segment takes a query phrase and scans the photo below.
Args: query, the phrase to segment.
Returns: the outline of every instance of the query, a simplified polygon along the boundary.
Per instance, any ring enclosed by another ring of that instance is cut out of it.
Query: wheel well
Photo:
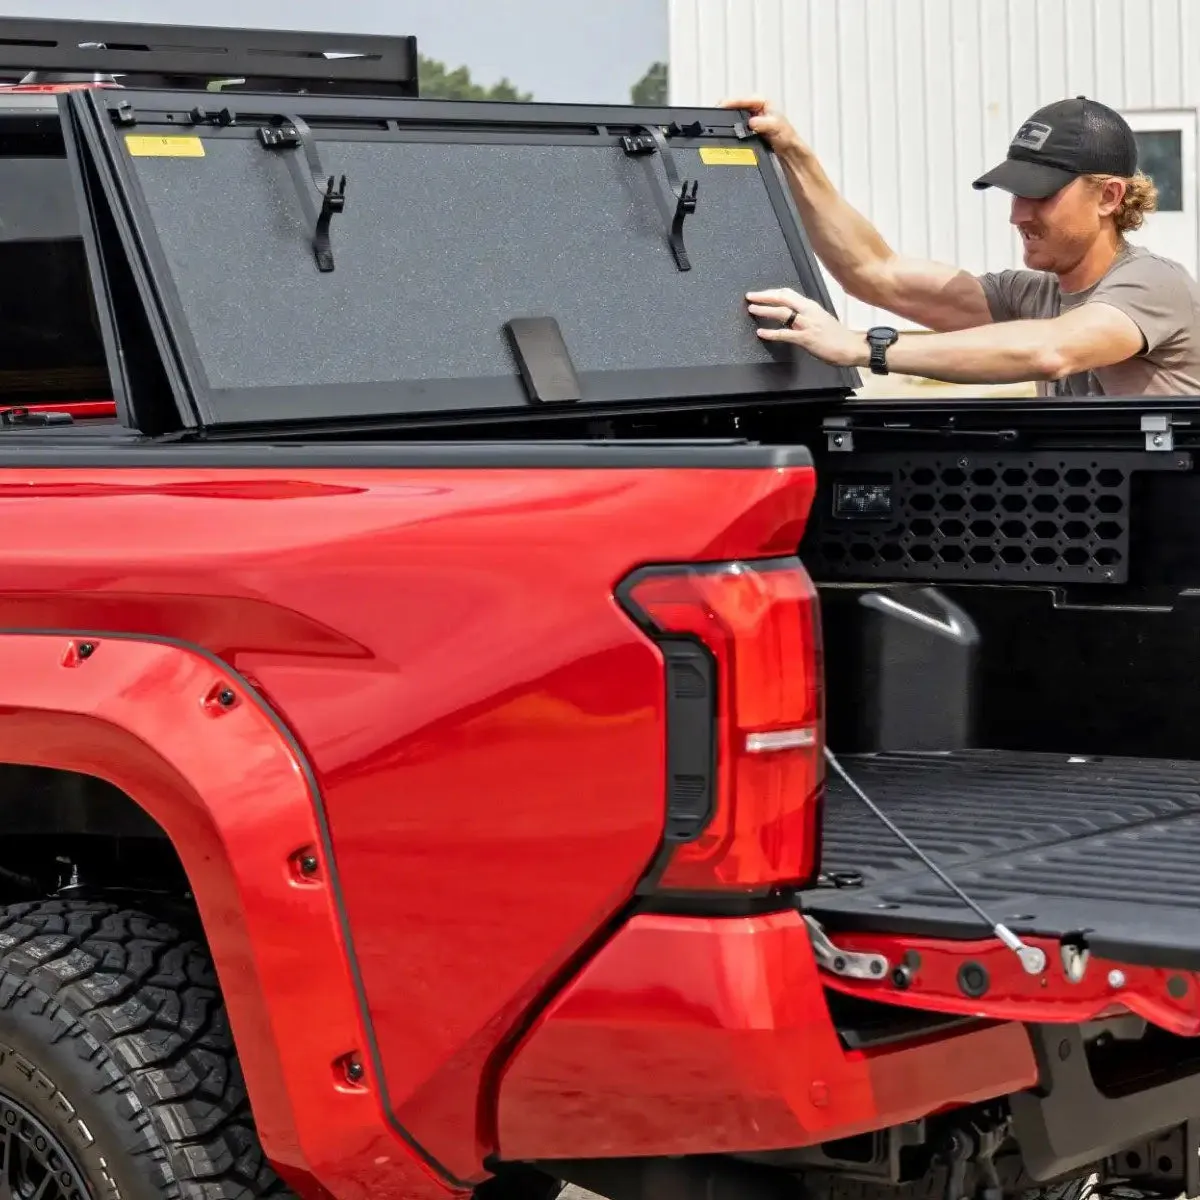
[[[0,763],[0,905],[51,896],[84,898],[117,893],[157,898],[177,920],[179,907],[192,908],[190,888],[177,852],[162,827],[122,790],[96,776],[65,770]]]

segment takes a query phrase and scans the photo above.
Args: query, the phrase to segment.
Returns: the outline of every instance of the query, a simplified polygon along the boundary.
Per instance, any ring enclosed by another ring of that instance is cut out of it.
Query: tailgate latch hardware
[[[833,974],[844,977],[865,980],[882,980],[887,978],[889,965],[884,955],[842,950],[833,944],[817,921],[810,916],[805,916],[804,920],[809,929],[815,954],[818,964]]]
[[[1061,947],[1061,955],[1064,972],[1070,983],[1077,984],[1081,982],[1086,974],[1089,958],[1089,949],[1069,942],[1064,942]]]
[[[1145,437],[1145,449],[1149,452],[1168,452],[1174,450],[1173,423],[1171,414],[1147,414],[1142,416],[1140,425]]]
[[[683,237],[683,228],[686,217],[695,213],[697,205],[698,180],[681,180],[673,154],[661,129],[653,125],[646,125],[640,134],[622,136],[619,143],[623,151],[630,156],[653,155],[656,151],[661,157],[666,178],[664,199],[672,215],[668,235],[669,244],[679,270],[684,272],[692,269]],[[702,126],[681,128],[676,123],[671,130],[690,135],[702,131]]]
[[[313,230],[311,243],[318,270],[325,273],[335,270],[330,234],[332,217],[345,211],[346,176],[336,177],[325,172],[310,127],[300,117],[275,117],[271,125],[258,128],[258,140],[268,151],[303,149],[307,166],[307,180],[294,155],[289,158],[289,166],[305,207],[308,224]],[[315,205],[314,192],[320,199],[319,210]]]

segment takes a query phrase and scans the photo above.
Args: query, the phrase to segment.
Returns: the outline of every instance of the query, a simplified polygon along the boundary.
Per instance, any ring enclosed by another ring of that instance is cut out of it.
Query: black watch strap
[[[887,350],[899,339],[899,331],[892,327],[880,326],[874,327],[867,331],[867,336],[870,352],[870,358],[869,363],[872,373],[882,375],[889,374],[889,369],[886,360]]]

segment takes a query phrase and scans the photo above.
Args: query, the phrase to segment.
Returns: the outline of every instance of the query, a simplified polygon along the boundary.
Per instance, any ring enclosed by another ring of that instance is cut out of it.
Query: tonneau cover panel
[[[752,287],[793,286],[828,305],[828,297],[768,152],[732,112],[264,95],[100,90],[64,97],[91,206],[102,210],[92,237],[94,259],[111,278],[130,268],[171,385],[179,426],[220,428],[511,412],[673,405],[716,395],[743,402],[782,397],[838,398],[857,383],[854,374],[758,339],[743,296]]]

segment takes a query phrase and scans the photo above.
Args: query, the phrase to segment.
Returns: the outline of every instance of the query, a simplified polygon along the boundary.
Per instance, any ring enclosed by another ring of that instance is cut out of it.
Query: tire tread
[[[94,1077],[94,1092],[113,1113],[126,1147],[149,1173],[162,1200],[282,1200],[293,1195],[268,1164],[255,1132],[248,1097],[211,959],[201,941],[145,914],[102,902],[53,900],[13,905],[0,909],[0,1015],[22,1006],[53,1021],[56,1041],[70,1040]]]

